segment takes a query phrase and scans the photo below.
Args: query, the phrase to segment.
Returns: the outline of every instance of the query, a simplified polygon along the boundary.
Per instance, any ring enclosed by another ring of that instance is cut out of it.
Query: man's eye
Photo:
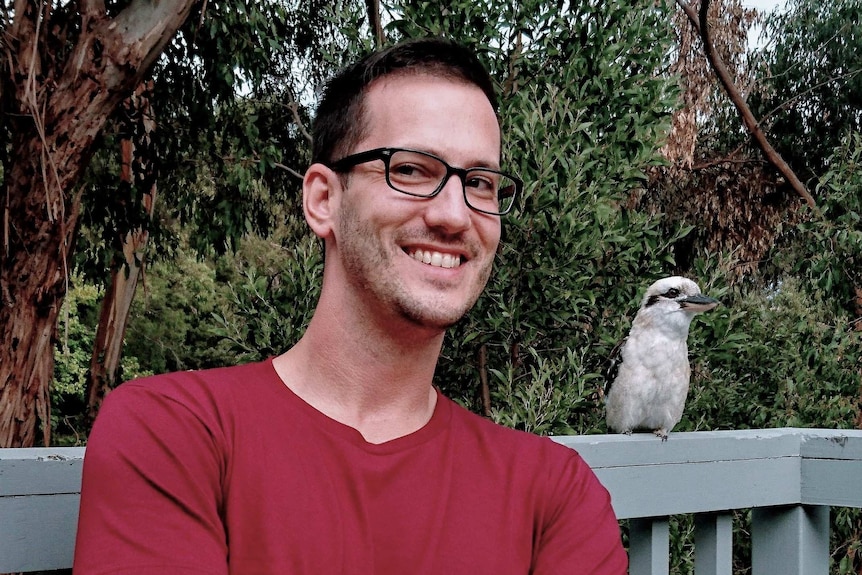
[[[466,181],[466,186],[476,191],[483,192],[494,192],[496,189],[496,184],[491,178],[480,176],[474,176],[469,177]]]
[[[425,168],[416,164],[400,164],[391,166],[390,173],[400,178],[429,178],[429,171]]]

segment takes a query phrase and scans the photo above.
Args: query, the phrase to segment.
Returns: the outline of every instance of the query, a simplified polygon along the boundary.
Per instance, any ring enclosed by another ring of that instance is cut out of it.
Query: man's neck
[[[371,443],[380,443],[406,435],[423,427],[433,416],[437,395],[432,385],[433,376],[443,339],[443,334],[405,327],[397,333],[369,326],[359,329],[343,317],[327,317],[325,313],[315,315],[302,339],[294,347],[274,360],[275,370],[286,385],[303,400],[330,418],[356,429]]]

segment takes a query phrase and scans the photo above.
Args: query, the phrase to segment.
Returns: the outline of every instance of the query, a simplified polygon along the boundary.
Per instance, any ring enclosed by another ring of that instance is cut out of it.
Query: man
[[[294,347],[274,359],[245,366],[164,375],[124,384],[109,396],[90,437],[85,463],[75,573],[448,574],[624,574],[627,562],[608,494],[576,452],[543,438],[503,428],[466,411],[438,393],[431,382],[446,330],[474,304],[489,277],[501,230],[501,214],[510,209],[521,183],[500,170],[501,140],[491,79],[472,53],[452,42],[428,39],[407,42],[368,57],[330,81],[314,121],[314,158],[303,179],[303,203],[306,220],[326,246],[322,293],[308,331]]]

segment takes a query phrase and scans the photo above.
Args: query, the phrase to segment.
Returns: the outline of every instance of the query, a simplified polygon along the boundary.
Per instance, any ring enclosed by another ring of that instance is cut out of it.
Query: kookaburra
[[[689,387],[690,373],[687,344],[689,326],[695,315],[715,308],[720,303],[716,299],[703,295],[695,282],[683,277],[675,276],[657,280],[646,291],[627,338],[615,349],[608,372],[605,393],[607,425],[612,431],[629,434],[636,430],[652,431],[663,440],[667,440],[668,434],[681,419]]]

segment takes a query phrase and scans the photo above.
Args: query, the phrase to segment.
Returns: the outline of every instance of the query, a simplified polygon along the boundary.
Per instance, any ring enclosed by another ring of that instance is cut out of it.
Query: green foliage
[[[236,259],[231,262],[233,266],[229,283],[230,299],[212,315],[216,324],[215,333],[240,361],[256,361],[281,353],[297,342],[310,321],[321,288],[322,260],[319,242],[307,230],[303,236],[290,238],[291,244],[285,246],[260,240],[246,240]]]
[[[214,265],[197,260],[187,248],[181,248],[172,262],[155,262],[148,267],[133,304],[125,340],[124,357],[135,357],[153,373],[220,366],[234,362],[235,358],[214,332],[215,326],[211,316],[229,297],[228,287],[219,281]],[[128,374],[124,373],[122,379],[129,379]]]
[[[691,341],[694,386],[679,430],[799,427],[852,428],[859,409],[860,370],[862,366],[862,333],[850,328],[850,318],[834,312],[818,290],[811,291],[798,280],[789,278],[769,289],[747,286],[734,295],[731,306],[719,308],[700,329],[693,330]]]
[[[334,61],[334,53],[348,59],[359,50],[351,41],[359,37],[361,6],[350,4],[335,6],[322,0],[298,3],[282,1],[235,0],[230,2],[202,4],[203,15],[193,15],[156,70],[157,87],[165,96],[177,94],[181,98],[160,98],[156,116],[165,119],[166,129],[160,131],[158,145],[169,201],[185,224],[198,232],[190,236],[192,247],[202,253],[219,254],[236,245],[247,234],[267,235],[275,232],[285,219],[296,213],[300,179],[309,159],[311,106],[315,89],[343,61]]]
[[[594,423],[598,405],[593,394],[595,388],[594,375],[585,372],[586,361],[583,356],[570,349],[564,351],[560,357],[544,358],[532,348],[528,348],[531,358],[529,371],[516,370],[515,366],[509,364],[507,373],[494,369],[490,369],[495,390],[496,406],[491,409],[490,417],[497,423],[538,434],[570,434],[577,433],[576,429],[587,429]],[[573,414],[586,414],[573,421]]]
[[[822,176],[829,166],[827,159],[849,133],[862,131],[862,66],[858,57],[862,49],[862,25],[858,16],[862,11],[862,0],[837,0],[833,2],[813,2],[809,0],[790,0],[783,11],[777,11],[766,19],[764,28],[773,41],[764,52],[760,92],[755,93],[751,102],[758,117],[765,119],[770,138],[778,150],[805,182]]]
[[[97,287],[86,285],[69,290],[61,310],[58,331],[58,344],[55,350],[55,365],[52,392],[56,395],[52,397],[55,403],[65,395],[79,395],[83,398],[87,373],[92,352],[95,334],[95,325],[98,319],[98,306],[103,295]]]
[[[78,275],[71,277],[71,285],[61,309],[58,330],[58,340],[54,350],[54,377],[51,388],[51,398],[52,410],[51,419],[53,443],[57,445],[79,445],[85,442],[86,428],[84,417],[86,410],[86,387],[99,313],[98,308],[103,295],[99,288],[84,283]],[[128,379],[151,374],[150,370],[142,368],[137,358],[128,354],[121,360],[121,370]]]
[[[836,305],[851,313],[859,313],[858,308],[854,308],[855,289],[862,288],[862,132],[855,132],[826,160],[829,168],[819,179],[816,190],[823,216],[803,223],[786,238],[775,266],[806,279],[814,284],[824,293],[832,294]]]
[[[212,257],[234,248],[245,234],[272,234],[297,207],[300,177],[308,161],[310,112],[317,86],[331,71],[360,50],[361,18],[365,8],[355,2],[336,6],[322,0],[304,2],[233,0],[226,2],[200,2],[153,67],[152,88],[145,94],[149,107],[144,117],[156,126],[145,143],[126,109],[120,110],[102,133],[83,187],[82,232],[77,245],[75,267],[91,281],[103,283],[122,261],[121,243],[129,229],[150,229],[149,259],[173,257],[184,233],[194,250]],[[119,138],[133,137],[137,164],[147,167],[133,184],[120,183]],[[155,217],[150,221],[142,207],[143,197],[154,181],[159,189]]]

